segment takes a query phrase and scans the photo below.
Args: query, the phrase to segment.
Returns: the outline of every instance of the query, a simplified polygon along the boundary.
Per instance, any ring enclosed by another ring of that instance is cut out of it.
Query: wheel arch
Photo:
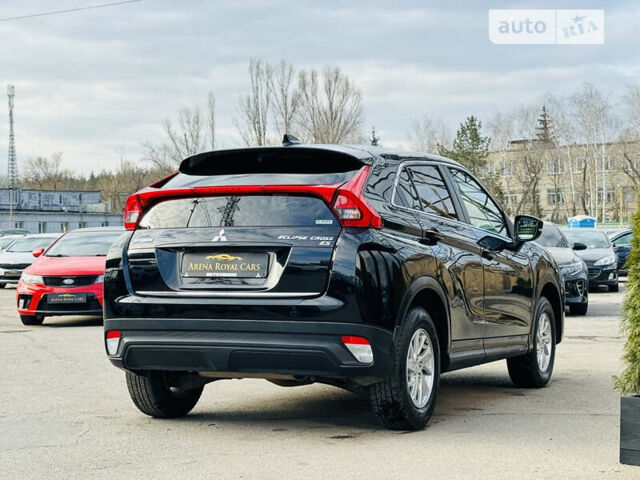
[[[548,279],[543,282],[538,298],[545,297],[550,302],[554,312],[556,336],[556,344],[561,342],[563,333],[564,302],[559,287],[552,281]]]
[[[410,308],[417,306],[424,308],[429,314],[434,322],[438,334],[438,338],[440,345],[441,367],[444,372],[448,364],[448,355],[450,340],[450,316],[448,302],[444,289],[436,279],[432,277],[427,276],[416,279],[408,287],[400,306],[394,328],[394,338],[397,333]]]

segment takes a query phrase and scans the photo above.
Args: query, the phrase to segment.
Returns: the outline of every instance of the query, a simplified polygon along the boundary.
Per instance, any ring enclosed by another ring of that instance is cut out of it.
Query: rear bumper
[[[161,370],[165,371],[214,372],[233,375],[242,373],[259,374],[275,374],[351,380],[362,385],[374,383],[387,376],[391,365],[392,333],[380,328],[357,324],[339,323],[287,321],[283,322],[249,320],[145,319],[116,319],[105,319],[105,331],[119,330],[122,334],[116,355],[109,356],[110,361],[119,368],[135,371]],[[363,364],[357,361],[341,341],[341,335],[360,336],[369,339],[375,360],[370,364]]]

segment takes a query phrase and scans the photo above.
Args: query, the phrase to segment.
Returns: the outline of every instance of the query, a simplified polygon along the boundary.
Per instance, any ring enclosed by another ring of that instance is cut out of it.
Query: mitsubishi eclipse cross
[[[125,370],[129,394],[140,411],[155,418],[184,416],[197,404],[206,383],[227,379],[262,378],[282,386],[325,383],[369,395],[373,409],[385,426],[395,429],[419,429],[427,423],[434,409],[441,373],[505,358],[512,381],[519,387],[543,387],[551,378],[556,347],[564,330],[563,285],[555,261],[534,241],[541,232],[539,219],[518,215],[513,222],[472,174],[456,162],[438,156],[400,152],[369,146],[302,145],[286,135],[284,146],[215,151],[191,156],[182,162],[178,172],[130,196],[125,207],[125,233],[109,250],[104,280],[105,347],[111,363]]]

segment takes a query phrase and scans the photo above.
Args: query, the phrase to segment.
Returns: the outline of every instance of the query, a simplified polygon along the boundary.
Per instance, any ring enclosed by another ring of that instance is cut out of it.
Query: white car
[[[61,235],[59,234],[31,234],[16,240],[4,251],[0,255],[0,288],[4,288],[6,284],[17,284],[23,270],[36,260],[31,251],[37,248],[46,248],[56,239]]]

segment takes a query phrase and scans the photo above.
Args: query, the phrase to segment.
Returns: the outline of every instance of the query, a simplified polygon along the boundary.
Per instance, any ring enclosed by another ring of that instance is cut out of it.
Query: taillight
[[[115,355],[117,352],[121,336],[121,332],[116,330],[113,330],[106,332],[106,343],[107,353],[110,355]]]
[[[368,203],[363,195],[363,191],[370,169],[368,166],[362,168],[355,177],[338,189],[332,208],[342,226],[382,228],[383,223],[382,219],[379,215]]]
[[[142,214],[142,205],[139,196],[136,194],[132,194],[134,195],[129,196],[126,203],[124,213],[124,225],[126,230],[135,230],[141,218]]]

